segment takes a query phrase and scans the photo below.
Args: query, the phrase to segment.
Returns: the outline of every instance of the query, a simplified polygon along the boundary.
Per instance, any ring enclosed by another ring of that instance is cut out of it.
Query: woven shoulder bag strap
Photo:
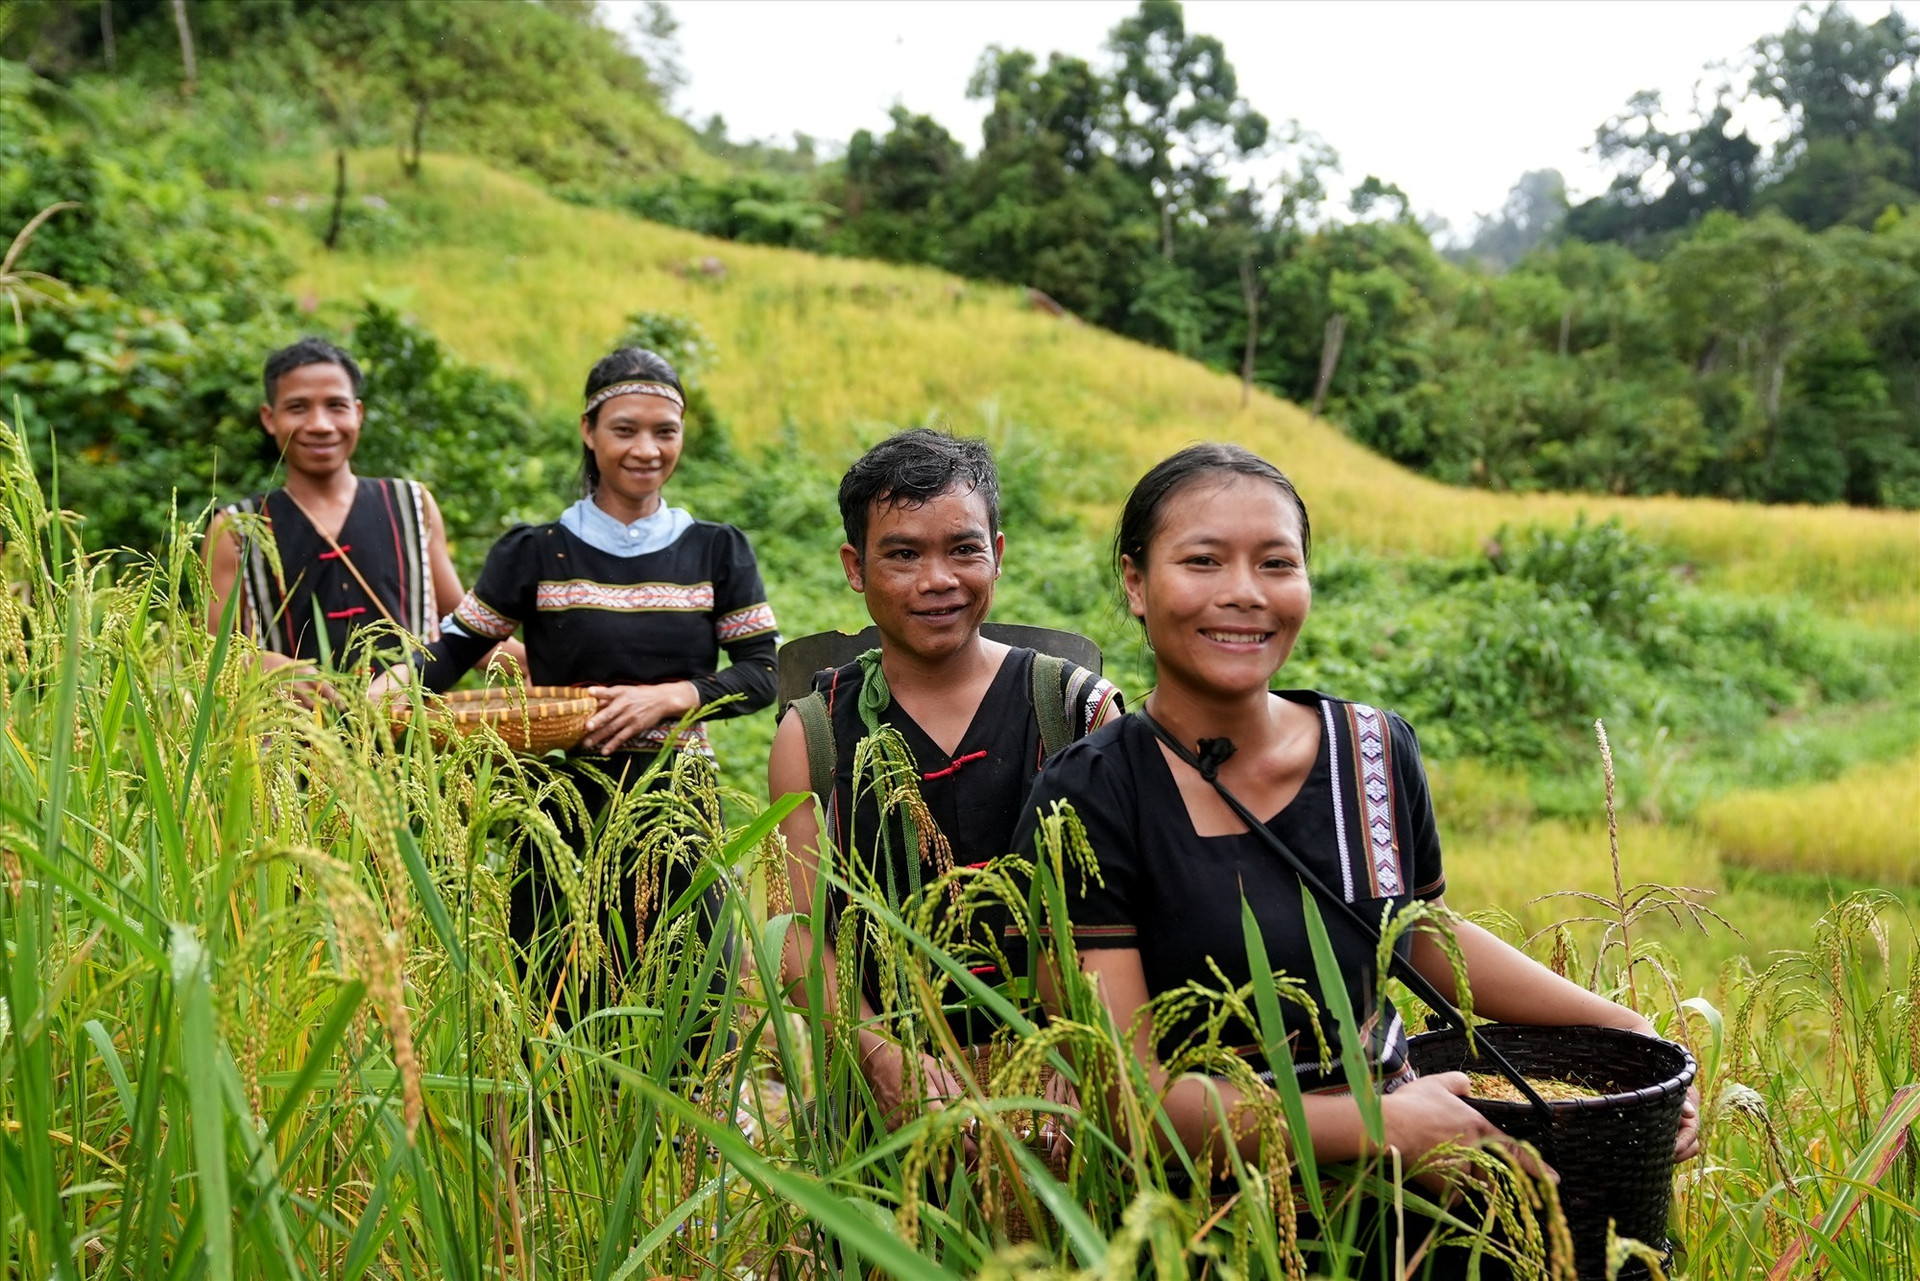
[[[817,690],[793,701],[791,706],[799,717],[805,743],[811,787],[822,807],[830,806],[833,798],[837,747],[834,732],[824,696]]]
[[[1042,761],[1049,759],[1073,740],[1075,736],[1065,703],[1066,663],[1061,657],[1036,653],[1032,670],[1032,699],[1041,735]]]

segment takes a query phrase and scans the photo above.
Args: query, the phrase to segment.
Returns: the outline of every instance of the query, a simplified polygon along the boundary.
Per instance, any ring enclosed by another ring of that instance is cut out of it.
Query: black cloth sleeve
[[[1078,869],[1069,856],[1065,869],[1065,900],[1078,949],[1135,947],[1139,907],[1139,854],[1132,817],[1132,802],[1109,756],[1083,742],[1068,746],[1048,762],[1037,777],[1013,839],[1014,850],[1037,859],[1040,821],[1053,813],[1056,803],[1069,806],[1085,831],[1098,875]]]
[[[506,532],[491,548],[477,583],[442,622],[441,637],[429,645],[420,663],[420,679],[431,691],[443,692],[450,688],[500,641],[510,638],[535,607],[539,579],[538,532],[531,526],[519,526]]]
[[[1398,715],[1388,711],[1387,715],[1395,765],[1396,783],[1403,807],[1402,821],[1411,896],[1423,899],[1438,899],[1444,893],[1445,883],[1441,846],[1429,788],[1416,735],[1410,724]]]
[[[744,696],[715,712],[716,719],[744,715],[768,706],[776,693],[776,657],[780,638],[752,548],[743,532],[726,525],[716,545],[712,577],[715,592],[714,621],[716,640],[728,657],[729,667],[712,675],[693,680],[702,705],[736,693]]]

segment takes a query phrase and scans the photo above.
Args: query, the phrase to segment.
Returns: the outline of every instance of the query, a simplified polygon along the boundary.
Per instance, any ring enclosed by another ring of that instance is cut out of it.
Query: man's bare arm
[[[209,595],[207,625],[209,631],[217,634],[238,584],[241,555],[240,541],[225,512],[215,514],[210,523],[203,550],[209,581]],[[264,671],[296,663],[295,659],[263,648],[258,652],[256,661]],[[244,631],[250,621],[245,616],[246,604],[244,595],[236,602],[235,631]]]

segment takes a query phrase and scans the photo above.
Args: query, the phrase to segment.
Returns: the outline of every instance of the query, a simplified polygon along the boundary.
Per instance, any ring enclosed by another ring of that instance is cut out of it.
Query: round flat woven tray
[[[1565,1080],[1596,1092],[1597,1096],[1551,1101],[1552,1126],[1549,1133],[1528,1103],[1472,1098],[1466,1100],[1504,1132],[1538,1146],[1560,1176],[1558,1195],[1568,1219],[1579,1278],[1605,1278],[1608,1223],[1621,1237],[1632,1237],[1664,1253],[1673,1176],[1672,1158],[1686,1092],[1697,1071],[1693,1056],[1679,1045],[1618,1029],[1591,1027],[1533,1027],[1490,1025],[1475,1029],[1475,1037],[1495,1045],[1529,1080]],[[1410,1064],[1422,1075],[1449,1071],[1492,1072],[1490,1059],[1468,1056],[1464,1035],[1455,1028],[1414,1036],[1409,1043]],[[1648,1276],[1643,1265],[1631,1264],[1618,1274],[1622,1278]]]
[[[561,686],[528,686],[524,687],[493,687],[449,693],[429,703],[426,715],[429,731],[439,737],[447,733],[466,735],[478,732],[483,725],[491,728],[515,751],[538,754],[553,750],[569,750],[578,745],[585,732],[586,722],[598,706],[597,701],[577,688]]]

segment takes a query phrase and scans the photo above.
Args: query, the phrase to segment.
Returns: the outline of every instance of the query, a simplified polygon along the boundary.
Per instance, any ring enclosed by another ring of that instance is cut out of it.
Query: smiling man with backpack
[[[820,805],[797,808],[783,823],[795,911],[822,928],[846,909],[845,892],[817,884],[824,850],[837,851],[836,867],[897,907],[952,866],[977,866],[1006,853],[1034,778],[1047,757],[1119,711],[1119,692],[1097,674],[1049,655],[992,641],[981,634],[1002,562],[997,473],[985,443],[917,428],[877,444],[848,471],[838,492],[846,538],[840,553],[848,584],[863,596],[882,643],[852,664],[820,673],[778,726],[769,766],[770,796],[812,792]],[[876,1099],[891,1120],[901,1120],[919,1093],[932,1102],[959,1092],[953,1064],[940,1054],[901,1044],[878,1015],[915,1004],[906,978],[863,939],[855,939],[853,957],[825,949],[827,1010],[838,1008],[834,992],[842,970],[858,976],[860,1064]],[[935,833],[919,832],[913,818],[883,812],[870,769],[855,777],[860,745],[885,726],[912,759],[891,762],[897,772],[910,768]],[[983,1042],[992,1029],[972,1010],[948,1013],[951,1044],[962,1049]],[[813,953],[810,935],[798,926],[789,939],[787,979],[797,978]],[[965,938],[985,945],[995,924],[984,918],[966,927]],[[975,964],[973,971],[989,984],[1002,981],[996,966]]]

